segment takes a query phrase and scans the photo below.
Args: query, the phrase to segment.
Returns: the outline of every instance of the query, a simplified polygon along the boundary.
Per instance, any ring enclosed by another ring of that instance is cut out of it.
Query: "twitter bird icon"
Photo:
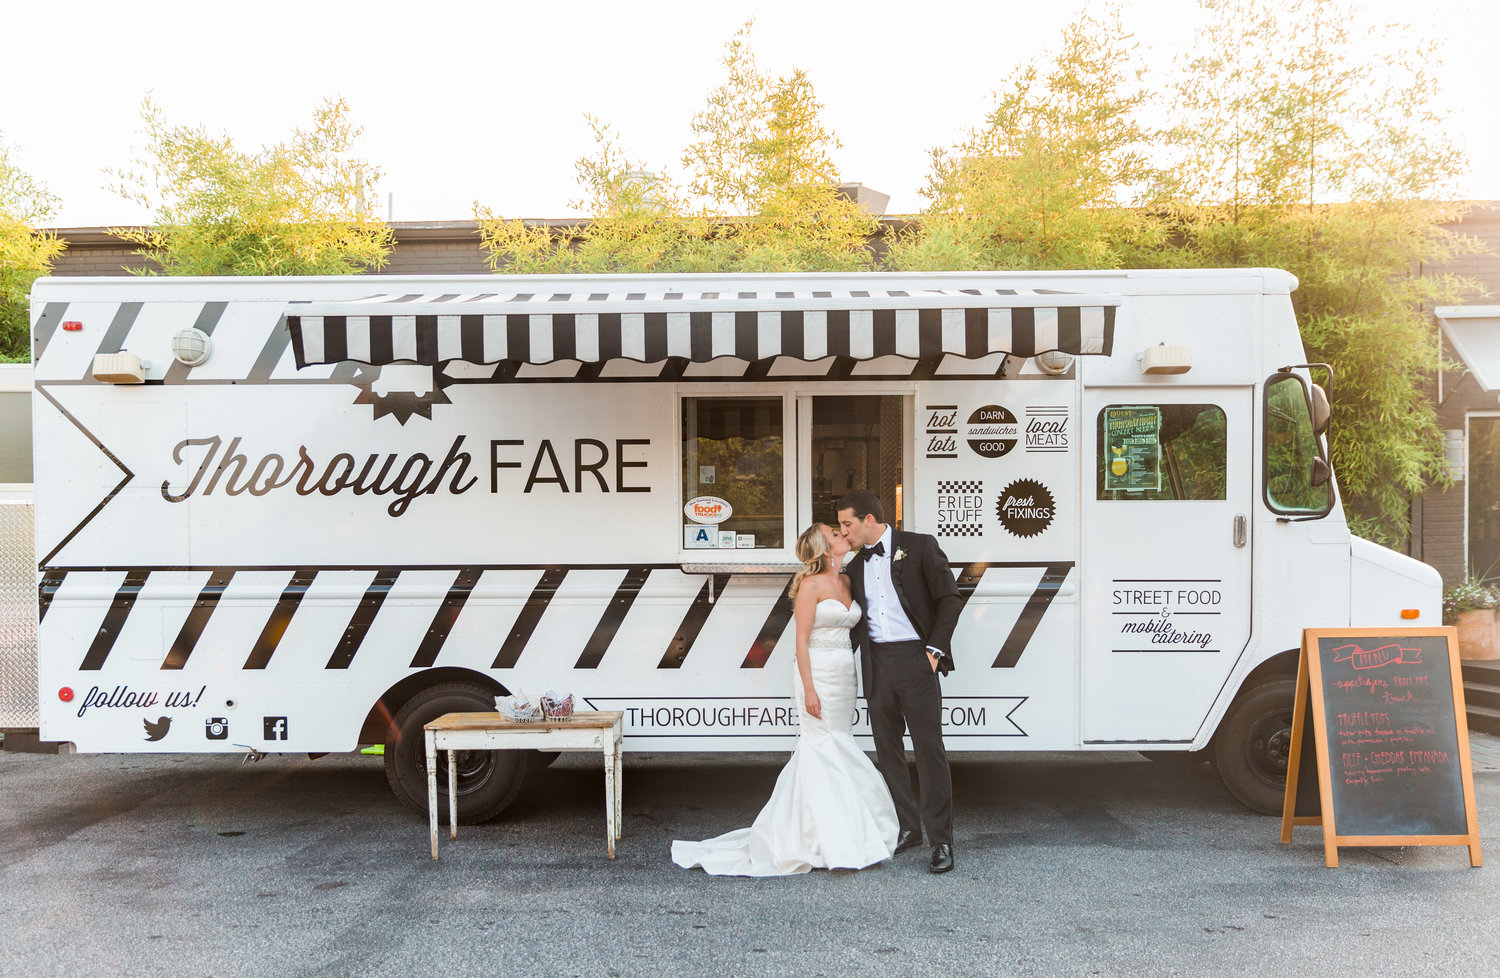
[[[153,742],[162,740],[169,733],[171,722],[171,717],[163,716],[153,722],[149,718],[143,721],[146,734],[145,740]]]

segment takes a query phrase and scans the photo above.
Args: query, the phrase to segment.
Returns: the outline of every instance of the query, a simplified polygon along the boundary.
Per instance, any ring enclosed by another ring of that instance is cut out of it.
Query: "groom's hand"
[[[940,657],[929,651],[926,652],[932,671],[936,672],[939,664],[941,660]]]

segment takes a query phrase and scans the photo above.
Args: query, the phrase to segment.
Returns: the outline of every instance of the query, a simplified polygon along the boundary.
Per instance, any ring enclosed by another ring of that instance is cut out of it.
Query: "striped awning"
[[[288,304],[286,316],[298,367],[351,361],[375,365],[402,362],[438,364],[456,360],[488,365],[505,361],[536,365],[568,360],[592,364],[617,359],[651,363],[674,359],[702,363],[724,357],[754,362],[785,356],[809,362],[835,356],[859,361],[891,356],[921,359],[950,355],[973,360],[1001,353],[1024,358],[1054,350],[1075,355],[1110,354],[1118,296],[1018,290],[965,289],[918,291],[708,292],[553,294],[377,295],[354,301]]]

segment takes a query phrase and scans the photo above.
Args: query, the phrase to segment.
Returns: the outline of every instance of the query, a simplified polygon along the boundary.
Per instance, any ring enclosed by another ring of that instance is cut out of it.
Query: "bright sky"
[[[838,3],[776,0],[735,5],[679,1],[542,3],[505,0],[368,0],[359,4],[321,0],[265,0],[241,5],[162,0],[143,5],[107,0],[55,0],[12,5],[2,19],[8,40],[0,64],[0,131],[18,164],[63,200],[54,227],[141,223],[148,215],[107,190],[103,168],[126,166],[138,137],[140,98],[151,91],[170,121],[228,131],[243,150],[284,139],[327,96],[345,96],[364,131],[362,154],[387,172],[378,189],[394,195],[392,217],[398,221],[471,220],[476,200],[509,217],[567,217],[577,193],[572,163],[593,149],[584,112],[614,124],[630,154],[654,170],[673,170],[690,137],[689,122],[724,75],[720,61],[725,43],[747,17],[756,21],[752,42],[761,69],[778,74],[798,66],[808,73],[844,148],[834,157],[843,177],[891,195],[889,213],[919,212],[929,148],[951,144],[984,118],[994,92],[1016,66],[1052,47],[1080,3],[1018,0]],[[1441,76],[1451,132],[1471,157],[1467,197],[1500,200],[1500,126],[1493,93],[1500,4],[1363,0],[1379,23],[1422,17],[1421,31],[1443,44]],[[1126,24],[1161,63],[1186,46],[1198,14],[1194,0],[1134,0]]]

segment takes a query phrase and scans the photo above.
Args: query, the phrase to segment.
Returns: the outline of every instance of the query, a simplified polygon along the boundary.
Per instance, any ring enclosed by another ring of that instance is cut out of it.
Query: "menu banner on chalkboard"
[[[1161,408],[1154,406],[1118,406],[1104,408],[1103,425],[1106,459],[1103,484],[1106,491],[1153,491],[1161,489],[1160,453]]]
[[[1328,865],[1336,866],[1339,845],[1453,844],[1469,846],[1473,866],[1481,862],[1456,631],[1451,628],[1407,629],[1306,629],[1297,686],[1282,839],[1290,842],[1292,825],[1322,824]],[[1305,799],[1299,806],[1297,794],[1308,790],[1305,748],[1311,733],[1320,807],[1311,815]]]

